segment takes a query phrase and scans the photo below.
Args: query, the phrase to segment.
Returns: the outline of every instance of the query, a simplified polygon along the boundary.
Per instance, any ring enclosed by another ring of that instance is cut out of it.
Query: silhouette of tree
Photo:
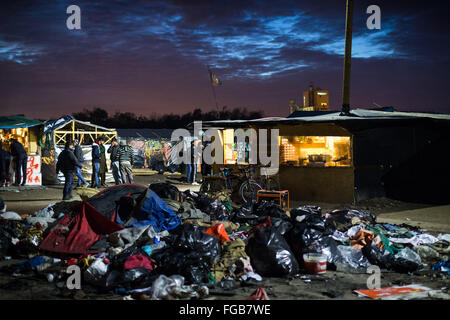
[[[137,115],[131,112],[117,112],[110,116],[107,111],[99,107],[95,107],[91,110],[85,108],[83,111],[72,114],[76,119],[107,127],[114,128],[157,128],[172,129],[185,127],[195,121],[230,120],[249,120],[263,117],[263,111],[253,111],[249,112],[246,108],[235,108],[230,110],[227,106],[223,106],[221,110],[217,111],[213,110],[205,113],[199,108],[195,108],[192,112],[188,112],[181,115],[171,113],[158,116],[154,113],[147,117],[143,115]]]

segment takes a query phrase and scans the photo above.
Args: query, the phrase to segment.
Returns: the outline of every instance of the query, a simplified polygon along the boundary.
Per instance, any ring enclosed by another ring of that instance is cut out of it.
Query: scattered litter
[[[396,286],[380,288],[376,289],[356,290],[355,291],[358,295],[367,297],[373,299],[383,298],[392,296],[397,295],[402,295],[420,292],[432,290],[430,288],[420,285],[411,284],[413,285],[401,286]]]

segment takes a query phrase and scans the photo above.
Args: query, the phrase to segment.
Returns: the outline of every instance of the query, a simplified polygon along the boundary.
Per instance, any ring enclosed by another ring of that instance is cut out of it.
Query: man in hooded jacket
[[[63,191],[63,200],[70,200],[72,197],[72,184],[74,179],[73,175],[76,166],[81,167],[82,165],[75,156],[73,152],[73,143],[68,141],[65,145],[65,149],[61,152],[58,158],[56,166],[56,172],[57,176],[60,170],[64,174],[65,180]]]

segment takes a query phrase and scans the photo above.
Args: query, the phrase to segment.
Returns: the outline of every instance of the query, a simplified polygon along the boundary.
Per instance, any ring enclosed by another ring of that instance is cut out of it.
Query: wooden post
[[[352,39],[353,10],[353,0],[347,0],[346,13],[345,45],[344,69],[343,80],[343,94],[342,111],[341,115],[348,115],[350,110],[350,81],[351,61]]]

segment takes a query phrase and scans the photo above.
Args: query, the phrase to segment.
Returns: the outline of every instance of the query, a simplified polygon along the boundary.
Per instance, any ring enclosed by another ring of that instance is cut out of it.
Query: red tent
[[[74,208],[74,212],[79,212],[72,219],[70,214],[66,214],[57,225],[40,244],[39,248],[43,250],[68,254],[81,254],[96,253],[88,250],[91,246],[105,235],[109,234],[122,229],[122,226],[114,222],[115,214],[111,221],[97,211],[93,206],[86,202],[84,202]]]

